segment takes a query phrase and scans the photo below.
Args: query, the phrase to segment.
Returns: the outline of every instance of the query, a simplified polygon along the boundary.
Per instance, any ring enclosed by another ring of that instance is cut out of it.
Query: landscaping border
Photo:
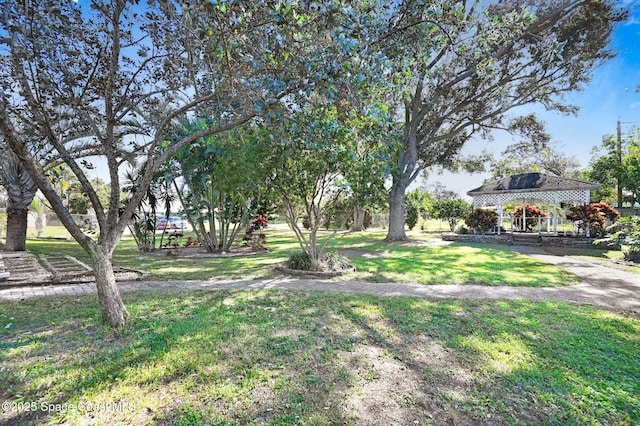
[[[448,232],[440,234],[443,241],[482,243],[508,245],[524,245],[541,246],[560,247],[582,249],[609,250],[610,248],[605,244],[593,244],[596,239],[592,238],[569,236],[542,235],[535,233],[518,233],[490,234],[459,234]]]

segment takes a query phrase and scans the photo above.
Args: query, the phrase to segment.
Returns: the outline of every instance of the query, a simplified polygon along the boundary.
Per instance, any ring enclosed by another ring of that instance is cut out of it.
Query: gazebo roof
[[[555,176],[537,172],[533,172],[506,177],[499,180],[488,182],[483,185],[466,193],[472,197],[491,194],[524,193],[542,193],[572,191],[588,191],[597,189],[601,186],[600,184],[574,179]]]

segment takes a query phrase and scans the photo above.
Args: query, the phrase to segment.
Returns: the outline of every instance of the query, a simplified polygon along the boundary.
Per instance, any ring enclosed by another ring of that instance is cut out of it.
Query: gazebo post
[[[557,209],[557,196],[554,192],[553,209],[553,223],[554,235],[557,236],[558,234],[558,228]]]
[[[516,205],[521,199],[523,211],[520,220],[525,231],[527,217],[526,208],[527,196],[547,202],[553,202],[553,209],[547,204],[547,212],[548,216],[553,210],[553,219],[547,217],[545,221],[546,231],[550,232],[551,225],[550,221],[553,220],[553,235],[559,235],[558,202],[576,201],[588,204],[590,200],[590,191],[599,188],[599,184],[579,180],[548,175],[536,172],[514,175],[486,183],[482,186],[466,193],[472,197],[474,208],[484,205],[491,205],[496,206],[500,209],[499,214],[500,225],[504,219],[503,206],[505,202],[512,202]],[[516,218],[512,216],[511,225],[511,234],[517,229]],[[538,220],[540,229],[542,221]],[[500,226],[497,232],[501,234]]]
[[[499,216],[497,230],[497,234],[500,235],[501,233],[501,227],[503,219],[503,210],[502,205],[500,202],[498,207],[499,211]]]

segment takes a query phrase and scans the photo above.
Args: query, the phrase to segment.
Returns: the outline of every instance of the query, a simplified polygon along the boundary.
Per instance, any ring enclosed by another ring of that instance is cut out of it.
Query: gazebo
[[[582,205],[590,203],[590,192],[600,187],[599,184],[536,172],[515,175],[488,182],[481,186],[466,193],[472,197],[474,209],[482,207],[496,207],[499,217],[499,224],[502,224],[503,216],[503,205],[522,201],[523,206],[532,201],[543,201],[549,208],[547,221],[552,221],[554,235],[558,234],[557,204],[564,203]],[[526,217],[522,217],[523,223],[526,223]],[[549,222],[547,222],[547,229],[549,232]],[[527,214],[524,207],[523,214]],[[498,226],[499,234],[501,226]]]

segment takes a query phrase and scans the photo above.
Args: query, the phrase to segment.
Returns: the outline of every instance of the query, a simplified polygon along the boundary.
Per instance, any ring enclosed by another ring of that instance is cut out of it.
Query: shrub
[[[321,257],[316,268],[316,267],[307,253],[303,251],[298,251],[291,254],[286,262],[287,268],[296,270],[309,271],[317,270],[324,271],[341,271],[348,270],[353,268],[348,258],[335,252],[327,252]]]
[[[259,215],[251,222],[246,230],[243,240],[248,245],[255,249],[264,248],[266,241],[266,235],[261,231],[268,226],[268,221],[266,217]]]
[[[460,235],[468,234],[469,232],[469,230],[465,227],[462,225],[457,225],[453,232],[456,234],[462,234]]]
[[[188,236],[184,244],[184,246],[185,248],[193,246],[196,247],[202,246],[201,242],[197,239],[194,239],[190,236]]]
[[[526,227],[520,227],[520,229],[525,230],[532,230],[534,226],[538,224],[538,218],[542,217],[543,218],[548,216],[546,212],[534,206],[527,203],[524,207],[522,206],[517,206],[513,213],[514,218],[522,218],[524,209],[526,217]]]
[[[351,269],[352,267],[350,260],[346,257],[335,252],[328,252],[322,256],[321,262],[321,269],[331,271],[341,271]]]
[[[405,221],[407,226],[409,230],[413,230],[418,221],[419,214],[418,210],[415,205],[409,204],[406,207],[406,217]]]
[[[640,263],[640,217],[626,217],[619,220],[614,227],[610,227],[609,229],[613,228],[618,231],[612,235],[612,239],[618,242],[624,255],[624,259],[636,263]]]
[[[435,219],[446,219],[452,232],[453,232],[458,221],[467,217],[472,208],[466,201],[459,199],[449,199],[447,200],[438,200],[433,203],[433,210],[432,214]]]
[[[313,270],[313,263],[307,253],[303,251],[296,251],[290,255],[286,262],[287,268],[297,270]]]
[[[465,224],[475,232],[478,233],[484,233],[489,230],[497,226],[498,216],[496,212],[494,211],[482,209],[476,209],[465,219]]]
[[[570,207],[569,211],[566,215],[567,219],[572,221],[577,225],[579,232],[583,232],[585,236],[589,237],[593,236],[602,237],[606,233],[605,228],[607,221],[614,222],[620,217],[620,213],[609,205],[605,203],[595,203],[588,205]]]

